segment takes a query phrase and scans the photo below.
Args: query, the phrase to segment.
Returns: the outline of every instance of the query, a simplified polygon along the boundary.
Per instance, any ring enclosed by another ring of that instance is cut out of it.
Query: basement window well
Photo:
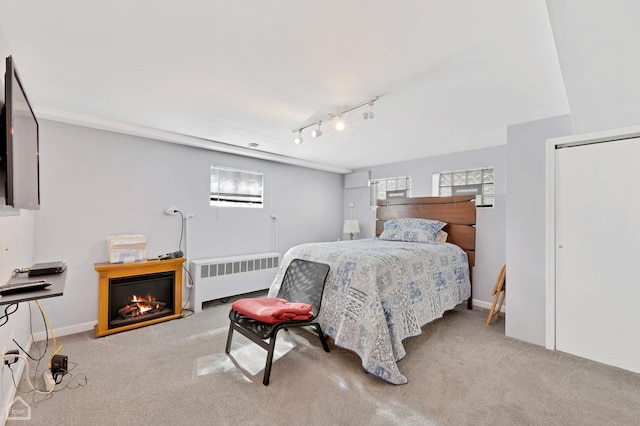
[[[210,206],[223,207],[237,207],[262,208],[264,201],[264,177],[263,173],[211,166],[210,193]]]
[[[476,195],[476,207],[493,207],[494,203],[494,170],[492,166],[483,168],[453,171],[446,171],[434,174],[432,180],[433,196],[439,196],[470,195]]]
[[[407,198],[411,197],[411,180],[410,176],[400,176],[402,177],[397,177],[377,179],[370,181],[370,205],[373,207],[377,206],[377,201],[382,200],[398,198]]]

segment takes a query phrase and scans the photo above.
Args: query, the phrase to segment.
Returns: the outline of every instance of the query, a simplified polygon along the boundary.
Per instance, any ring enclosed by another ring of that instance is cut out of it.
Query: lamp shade
[[[360,232],[359,225],[359,223],[357,219],[356,220],[350,219],[352,220],[345,220],[344,224],[343,231],[345,234],[358,233]]]

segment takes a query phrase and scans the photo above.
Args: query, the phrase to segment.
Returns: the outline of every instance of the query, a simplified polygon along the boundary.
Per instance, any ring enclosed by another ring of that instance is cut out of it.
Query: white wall
[[[576,133],[583,133],[640,124],[640,78],[640,57],[637,53],[640,34],[638,19],[640,15],[640,2],[628,0],[589,1],[579,0],[547,0],[547,6],[561,69]]]
[[[545,317],[546,227],[546,139],[573,134],[572,124],[570,115],[556,117],[508,126],[507,131],[508,174],[507,183],[506,236],[507,292],[506,301],[508,308],[505,333],[508,336],[540,345],[545,345]]]
[[[68,263],[67,281],[64,296],[42,301],[53,327],[71,332],[90,327],[97,319],[98,278],[93,263],[107,261],[106,236],[120,234],[145,234],[148,241],[147,253],[150,257],[177,250],[180,236],[180,216],[166,216],[163,211],[169,206],[176,206],[182,211],[196,216],[190,221],[189,258],[195,258],[254,253],[275,250],[276,223],[269,215],[274,214],[278,219],[280,253],[294,245],[305,242],[334,240],[341,234],[342,216],[343,176],[337,174],[162,142],[50,121],[41,120],[41,150],[42,208],[35,215],[35,262],[63,260]],[[265,172],[266,207],[262,209],[216,209],[209,206],[210,168],[211,164]],[[40,323],[33,323],[37,331],[43,329]]]
[[[11,276],[13,269],[20,267],[30,266],[33,262],[34,225],[34,212],[22,210],[19,216],[0,217],[0,248],[3,242],[9,249],[5,256],[0,255],[0,283],[5,283]],[[0,356],[8,349],[18,349],[17,345],[11,339],[15,339],[24,349],[29,350],[31,343],[31,339],[29,327],[29,308],[28,303],[20,303],[16,312],[9,317],[6,323],[0,327]],[[0,364],[0,401],[2,405],[0,415],[0,425],[4,422],[7,413],[6,408],[10,406],[15,396],[15,389],[12,379],[11,371],[4,364]],[[16,377],[20,377],[23,366],[22,362],[13,366]],[[0,311],[3,315],[8,305],[0,305]],[[42,321],[36,308],[33,315]]]
[[[505,229],[507,182],[506,144],[489,148],[431,157],[373,167],[367,170],[371,170],[371,179],[411,175],[411,197],[432,196],[432,175],[441,171],[469,169],[490,166],[494,168],[495,184],[495,207],[477,209],[476,242],[476,260],[473,272],[473,299],[485,306],[493,301],[491,291],[500,268],[505,262]],[[350,213],[346,206],[350,203],[355,203],[354,218],[359,219],[361,232],[356,238],[372,238],[375,234],[375,211],[369,207],[369,188],[345,189],[344,201],[345,209],[344,214],[346,219]]]

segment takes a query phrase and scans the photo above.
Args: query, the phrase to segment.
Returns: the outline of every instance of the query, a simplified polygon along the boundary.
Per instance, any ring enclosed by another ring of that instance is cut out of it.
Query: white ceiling
[[[339,172],[398,161],[505,144],[507,125],[569,113],[569,108],[544,0],[409,0],[383,1],[246,0],[238,1],[206,0],[116,0],[105,2],[62,0],[0,0],[0,17],[17,64],[38,115],[70,122],[105,123],[125,129],[156,129],[178,135],[174,140],[199,141],[199,146],[226,144],[246,147],[251,141],[260,144],[260,151],[306,160],[322,168]],[[374,106],[375,120],[362,120],[363,107],[345,115],[349,128],[340,134],[325,122],[323,137],[312,140],[309,129],[303,132],[304,143],[294,146],[292,130],[375,97],[381,96]]]

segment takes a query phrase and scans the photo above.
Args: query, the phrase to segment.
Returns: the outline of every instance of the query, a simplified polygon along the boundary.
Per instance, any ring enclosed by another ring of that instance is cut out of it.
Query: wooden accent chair
[[[487,319],[486,324],[490,326],[492,319],[498,316],[506,296],[506,265],[503,265],[501,268],[496,281],[493,288],[492,293],[494,296],[494,300]]]
[[[229,314],[230,323],[225,353],[229,354],[234,330],[239,332],[267,351],[267,357],[263,380],[263,385],[268,386],[269,382],[274,350],[278,331],[294,327],[310,326],[315,328],[324,350],[329,353],[329,348],[320,326],[315,320],[320,310],[325,281],[329,271],[329,265],[301,259],[294,259],[288,267],[283,278],[277,297],[295,303],[303,303],[311,305],[313,316],[305,320],[295,320],[278,322],[273,324],[259,321],[244,315],[232,309]]]

